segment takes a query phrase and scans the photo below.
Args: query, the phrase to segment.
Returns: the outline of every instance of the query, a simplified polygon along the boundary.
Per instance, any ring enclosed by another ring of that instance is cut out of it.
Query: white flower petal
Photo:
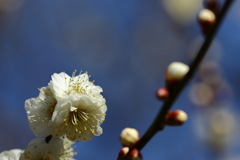
[[[102,134],[103,132],[102,128],[99,126],[97,127],[96,127],[95,131],[95,135],[98,136]]]
[[[0,160],[19,160],[20,157],[22,152],[23,152],[23,150],[17,149],[11,149],[13,150],[5,151],[1,152],[0,155]]]
[[[60,90],[64,92],[66,92],[68,90],[69,86],[70,78],[65,72],[60,72],[62,73],[56,74],[56,73],[52,75],[52,81],[55,86],[59,87]]]
[[[25,105],[25,109],[27,113],[30,127],[34,134],[38,137],[45,137],[51,134],[52,127],[52,123],[51,121],[53,112],[55,108],[56,103],[57,103],[49,87],[44,87],[40,89],[39,88],[40,92],[39,97],[26,100]]]
[[[70,79],[70,78],[66,73],[62,72],[58,74],[54,73],[52,76],[52,81],[50,81],[48,85],[53,93],[54,93],[54,95],[57,100],[61,99],[62,96],[66,95],[69,89]]]

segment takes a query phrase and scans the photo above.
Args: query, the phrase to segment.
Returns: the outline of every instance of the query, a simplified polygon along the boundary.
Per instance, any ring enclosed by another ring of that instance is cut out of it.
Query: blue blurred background
[[[136,128],[142,136],[155,117],[160,108],[162,103],[155,98],[155,91],[160,87],[164,86],[164,72],[169,63],[173,61],[179,61],[189,64],[192,56],[198,49],[203,39],[200,28],[195,17],[202,7],[202,0],[120,0],[40,0],[0,0],[0,105],[1,109],[0,114],[1,119],[0,124],[0,151],[16,148],[24,149],[31,140],[35,138],[29,127],[24,107],[25,99],[38,96],[39,91],[36,89],[47,85],[52,74],[64,71],[69,74],[76,70],[88,71],[96,85],[100,85],[104,90],[103,95],[106,99],[108,108],[106,120],[102,125],[103,129],[103,134],[86,143],[82,142],[76,143],[78,155],[74,157],[79,160],[112,160],[116,158],[121,147],[119,136],[123,128],[128,127]],[[167,160],[171,159],[186,160],[236,160],[240,159],[239,119],[240,73],[239,53],[240,33],[240,2],[236,1],[227,16],[206,58],[206,64],[213,64],[217,72],[206,67],[187,87],[174,105],[174,109],[181,109],[186,111],[189,117],[188,121],[181,127],[166,127],[163,132],[159,132],[145,147],[142,151],[143,156],[145,160]],[[206,80],[210,69],[210,78]]]

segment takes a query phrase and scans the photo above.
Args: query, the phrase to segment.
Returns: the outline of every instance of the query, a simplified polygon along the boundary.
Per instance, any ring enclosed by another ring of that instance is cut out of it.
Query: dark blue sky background
[[[39,91],[36,89],[47,85],[52,74],[64,71],[69,74],[76,70],[88,71],[96,85],[100,85],[104,90],[103,94],[107,101],[108,110],[106,120],[103,124],[103,134],[86,143],[82,142],[76,143],[78,155],[74,158],[80,160],[112,160],[116,158],[120,148],[119,135],[124,127],[132,127],[138,129],[142,136],[155,117],[162,103],[155,98],[155,92],[158,87],[164,86],[164,73],[167,65],[173,61],[181,61],[189,64],[189,51],[192,46],[192,41],[197,38],[202,37],[197,21],[193,20],[189,24],[181,25],[175,22],[168,16],[161,3],[156,0],[123,0],[119,1],[115,0],[26,0],[20,9],[12,13],[0,12],[0,109],[1,125],[0,134],[0,151],[16,148],[24,149],[29,142],[35,137],[29,128],[26,114],[24,108],[24,103],[26,99],[37,96]],[[170,160],[174,159],[183,160],[209,160],[216,159],[213,151],[198,135],[195,129],[197,125],[194,119],[200,110],[190,102],[188,94],[189,85],[181,95],[175,104],[174,108],[183,109],[189,114],[189,120],[182,127],[166,127],[164,131],[157,134],[142,151],[143,156],[145,160]],[[236,122],[239,114],[240,78],[240,53],[240,2],[236,1],[227,16],[217,36],[217,40],[222,49],[222,56],[218,62],[223,71],[223,75],[233,90],[233,95],[229,101],[231,112],[235,112]],[[239,134],[235,138],[236,145],[232,146],[226,150],[227,156],[238,155],[240,149]]]

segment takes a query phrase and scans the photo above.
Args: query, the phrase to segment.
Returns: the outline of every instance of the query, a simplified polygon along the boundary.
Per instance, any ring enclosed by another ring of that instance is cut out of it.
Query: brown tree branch
[[[168,112],[171,108],[177,98],[189,81],[192,78],[204,57],[211,44],[213,39],[221,24],[227,12],[231,5],[234,0],[226,0],[220,13],[218,16],[216,23],[214,24],[211,30],[210,30],[197,55],[193,61],[190,66],[190,70],[189,71],[183,79],[177,84],[175,89],[174,89],[170,95],[169,99],[164,103],[161,109],[156,118],[144,135],[142,137],[138,143],[136,144],[134,148],[138,149],[140,151],[149,141],[159,130],[159,126],[162,124],[165,117]],[[124,156],[124,160],[127,160],[128,155]]]

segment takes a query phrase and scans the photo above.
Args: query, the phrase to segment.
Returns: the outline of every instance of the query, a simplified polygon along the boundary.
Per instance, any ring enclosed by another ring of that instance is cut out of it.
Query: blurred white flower
[[[19,160],[74,160],[72,157],[76,154],[71,146],[73,143],[69,142],[69,140],[65,139],[58,139],[53,137],[49,143],[46,143],[44,140],[40,139],[35,139],[30,142],[26,148],[24,152],[21,156]]]
[[[13,150],[5,151],[1,152],[0,155],[0,160],[19,160],[19,158],[21,154],[23,151],[24,150],[16,149],[11,149]]]
[[[202,6],[202,0],[165,0],[159,0],[159,2],[163,3],[163,6],[166,11],[173,20],[179,24],[183,25],[187,25],[190,22],[195,18],[197,13]]]
[[[59,158],[53,155],[50,150],[52,149],[52,145],[47,144],[44,140],[40,139],[34,139],[29,143],[24,152],[21,156],[19,160],[54,160],[59,159]],[[57,152],[59,151],[54,151]]]
[[[214,145],[217,147],[218,147],[221,145],[226,145],[227,143],[231,143],[233,144],[232,140],[234,140],[234,133],[236,133],[236,129],[237,127],[235,118],[233,114],[229,111],[224,109],[219,109],[218,107],[211,115],[209,120],[209,126],[210,130],[208,131],[209,141]]]
[[[46,137],[50,135],[52,130],[51,123],[52,115],[55,108],[55,106],[57,102],[53,96],[53,94],[50,89],[49,87],[43,87],[40,89],[40,93],[38,97],[26,100],[25,105],[25,109],[27,113],[30,126],[30,127],[34,134],[38,137]]]
[[[213,101],[214,96],[214,92],[213,90],[208,84],[200,82],[196,82],[198,83],[194,83],[191,87],[189,93],[190,98],[192,102],[196,105],[204,107],[202,106],[210,106]]]
[[[206,141],[209,145],[215,149],[215,150],[222,151],[223,148],[230,148],[235,146],[238,145],[238,141],[236,141],[237,138],[239,133],[239,129],[237,123],[236,115],[228,109],[232,107],[232,106],[227,105],[222,106],[216,105],[218,106],[212,106],[203,112],[198,112],[198,114],[194,115],[194,119],[193,120],[196,133],[202,141]]]
[[[52,74],[52,79],[49,84],[50,88],[58,102],[54,111],[52,119],[53,124],[54,128],[51,134],[55,137],[59,137],[65,135],[71,140],[74,141],[78,140],[85,141],[92,139],[93,135],[98,135],[102,134],[102,129],[100,126],[105,119],[105,113],[107,109],[106,102],[100,92],[102,92],[102,88],[93,84],[93,80],[92,82],[88,81],[90,76],[86,73],[75,76],[76,72],[75,70],[70,78],[70,76],[63,72],[58,74]]]
[[[105,118],[105,113],[107,109],[106,105],[104,104],[103,104],[99,106],[98,102],[88,95],[84,94],[76,94],[74,95],[67,95],[63,97],[62,98],[57,104],[52,118],[53,124],[56,129],[53,130],[52,135],[55,137],[59,137],[65,134],[66,134],[67,138],[74,141],[78,140],[85,141],[92,139],[93,135],[98,135],[102,134],[102,129],[100,126],[104,120]]]

